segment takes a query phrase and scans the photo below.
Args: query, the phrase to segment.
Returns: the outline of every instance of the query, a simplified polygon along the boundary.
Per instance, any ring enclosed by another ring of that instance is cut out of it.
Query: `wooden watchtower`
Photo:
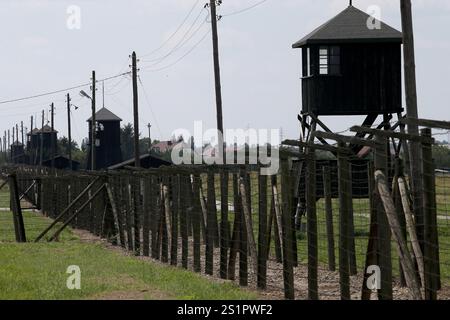
[[[102,108],[95,114],[96,124],[96,141],[94,142],[95,150],[95,169],[100,170],[105,169],[122,161],[120,134],[120,123],[123,120],[106,108]],[[89,148],[87,162],[87,169],[91,170],[91,150],[92,142],[89,140]],[[93,118],[89,118],[87,121],[89,125],[89,137],[91,137],[92,127],[91,123]]]
[[[375,19],[364,12],[351,5],[336,16],[293,44],[293,48],[298,48],[302,50],[302,110],[299,119],[301,121],[303,136],[318,124],[322,126],[323,122],[316,120],[321,116],[335,116],[366,115],[364,125],[371,126],[380,115],[390,119],[394,115],[402,116],[401,57],[402,33],[382,22]]]

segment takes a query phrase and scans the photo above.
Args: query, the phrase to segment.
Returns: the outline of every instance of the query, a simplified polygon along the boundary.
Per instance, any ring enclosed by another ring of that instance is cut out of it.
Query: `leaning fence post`
[[[392,300],[393,296],[392,285],[392,269],[391,246],[391,232],[388,220],[380,196],[379,190],[375,188],[375,193],[377,205],[378,238],[378,248],[377,252],[378,256],[378,261],[381,272],[381,288],[378,292],[379,300]],[[388,143],[387,138],[377,135],[375,139],[379,142],[379,146],[375,150],[375,171],[379,170],[385,174],[387,171],[387,149]]]
[[[439,244],[438,239],[437,221],[436,200],[436,190],[435,171],[432,150],[432,144],[427,142],[422,142],[422,149],[423,175],[424,197],[424,237],[426,240],[424,243],[424,258],[425,298],[428,300],[437,300],[437,292],[440,288]],[[421,129],[421,135],[424,137],[432,138],[432,133],[430,128]]]
[[[13,217],[15,233],[16,241],[20,243],[27,242],[26,237],[23,218],[21,208],[19,197],[18,187],[17,182],[17,176],[13,173],[8,176],[9,185],[12,208]]]

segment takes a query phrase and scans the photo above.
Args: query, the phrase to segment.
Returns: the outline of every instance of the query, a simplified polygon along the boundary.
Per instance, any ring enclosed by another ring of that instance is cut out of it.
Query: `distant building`
[[[96,126],[95,141],[95,169],[98,170],[106,169],[115,164],[122,162],[120,131],[120,124],[122,119],[117,116],[106,108],[102,108],[95,115]],[[88,157],[87,160],[87,169],[91,170],[91,148],[92,144],[91,140],[92,124],[92,117],[87,120],[89,127]]]
[[[168,161],[161,158],[154,154],[145,154],[140,156],[140,164],[141,168],[147,169],[152,168],[158,168],[162,166],[168,166],[172,165],[172,163]],[[133,158],[126,161],[108,167],[108,170],[120,170],[127,169],[127,167],[134,167],[135,165],[135,159]]]

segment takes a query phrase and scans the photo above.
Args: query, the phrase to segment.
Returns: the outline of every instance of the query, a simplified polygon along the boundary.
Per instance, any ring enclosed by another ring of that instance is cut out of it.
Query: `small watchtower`
[[[103,108],[98,111],[95,116],[96,123],[95,142],[95,169],[100,170],[105,169],[115,164],[122,162],[120,132],[120,123],[123,120],[106,108]],[[91,170],[91,148],[92,144],[91,140],[92,124],[92,117],[87,120],[89,127],[89,146],[87,164],[87,169]]]
[[[353,6],[350,1],[350,5],[336,16],[293,44],[293,48],[302,49],[302,114],[307,113],[320,116],[371,115],[372,119],[376,115],[397,114],[402,112],[401,77],[401,55],[402,33],[382,22],[377,20]]]

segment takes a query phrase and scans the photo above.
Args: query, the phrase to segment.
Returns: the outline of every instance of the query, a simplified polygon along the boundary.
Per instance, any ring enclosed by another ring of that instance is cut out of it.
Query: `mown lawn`
[[[0,299],[145,299],[195,299],[218,300],[241,299],[256,299],[257,295],[252,292],[240,289],[234,284],[213,282],[198,275],[181,269],[140,260],[106,248],[101,244],[83,242],[69,230],[63,233],[59,242],[55,243],[41,242],[36,244],[31,242],[24,244],[18,244],[14,242],[14,233],[11,212],[7,211],[0,211]],[[34,240],[37,235],[50,221],[32,212],[25,212],[24,217],[27,234],[30,241]],[[72,265],[78,265],[81,270],[81,290],[69,290],[66,285],[68,275],[65,270]]]

